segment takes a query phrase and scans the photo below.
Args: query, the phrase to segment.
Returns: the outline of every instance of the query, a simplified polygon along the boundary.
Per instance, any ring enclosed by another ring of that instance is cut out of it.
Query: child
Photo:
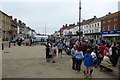
[[[55,63],[56,55],[57,55],[57,51],[56,46],[58,45],[55,44],[52,49],[51,51],[52,55],[52,62]]]

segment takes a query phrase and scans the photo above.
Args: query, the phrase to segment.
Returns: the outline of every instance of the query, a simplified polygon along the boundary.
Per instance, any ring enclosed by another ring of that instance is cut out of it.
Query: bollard
[[[4,44],[2,42],[2,50],[4,50]]]
[[[9,43],[9,49],[10,47],[10,41]]]
[[[15,47],[15,43],[14,41],[14,45]]]

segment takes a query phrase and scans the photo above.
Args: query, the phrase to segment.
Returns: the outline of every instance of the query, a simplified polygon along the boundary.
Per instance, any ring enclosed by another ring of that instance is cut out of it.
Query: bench
[[[120,74],[119,68],[120,68],[120,67],[114,67],[111,65],[111,66],[102,62],[100,64],[100,71],[104,70],[103,69],[108,71],[113,72]]]

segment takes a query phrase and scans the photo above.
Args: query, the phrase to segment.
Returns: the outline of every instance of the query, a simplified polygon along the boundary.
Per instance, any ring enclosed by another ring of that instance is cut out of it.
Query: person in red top
[[[99,48],[102,52],[103,55],[104,53],[105,47],[101,42],[101,46],[100,44]]]

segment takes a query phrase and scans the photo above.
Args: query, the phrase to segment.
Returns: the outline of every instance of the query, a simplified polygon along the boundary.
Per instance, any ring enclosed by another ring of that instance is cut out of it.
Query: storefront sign
[[[120,34],[120,30],[115,30],[111,31],[104,31],[100,33],[102,34]]]

